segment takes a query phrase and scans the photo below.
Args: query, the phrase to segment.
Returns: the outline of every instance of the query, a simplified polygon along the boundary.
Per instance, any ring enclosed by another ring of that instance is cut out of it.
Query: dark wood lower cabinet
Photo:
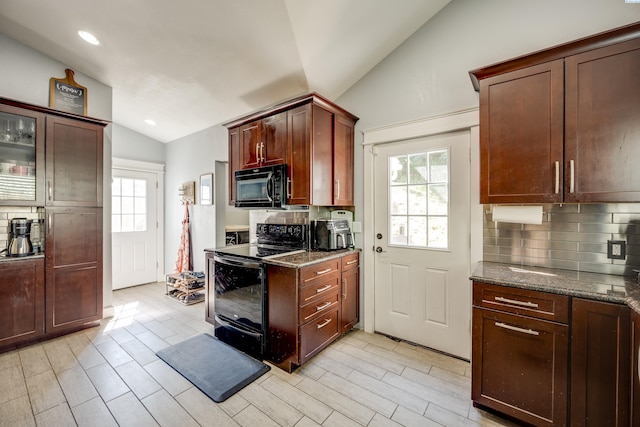
[[[46,234],[46,328],[47,334],[58,334],[81,328],[101,319],[103,312],[102,268],[102,225],[103,221],[101,208],[46,208],[47,229]]]
[[[571,331],[572,343],[571,352],[571,426],[629,426],[630,379],[629,310],[627,306],[596,301],[573,298]]]
[[[338,258],[301,268],[293,268],[274,265],[267,265],[268,297],[268,320],[267,359],[282,369],[291,372],[318,353],[341,335],[349,331],[358,322],[359,253],[355,252]]]
[[[473,307],[472,398],[474,402],[536,426],[564,426],[567,422],[568,361],[569,339],[568,326],[534,318]]]
[[[630,331],[631,335],[631,344],[630,349],[632,358],[631,361],[631,394],[630,421],[630,425],[634,427],[640,427],[640,314],[631,309],[631,327]]]
[[[16,260],[0,262],[0,318],[0,350],[8,349],[18,344],[42,338],[44,334],[44,258],[38,259]]]

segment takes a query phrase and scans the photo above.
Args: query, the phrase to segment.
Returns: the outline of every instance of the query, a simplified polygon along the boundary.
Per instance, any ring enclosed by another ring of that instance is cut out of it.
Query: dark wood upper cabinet
[[[480,92],[480,203],[640,202],[640,171],[636,166],[640,160],[640,81],[637,76],[640,65],[640,23],[638,23],[469,72],[474,85]]]
[[[228,147],[229,161],[228,165],[229,177],[228,183],[229,199],[229,205],[235,205],[235,195],[236,191],[235,186],[235,181],[232,176],[234,172],[241,169],[240,142],[240,127],[229,129],[229,143]]]
[[[357,118],[329,101],[314,93],[293,99],[226,124],[229,129],[230,189],[230,204],[234,204],[234,174],[236,170],[279,164],[287,164],[287,205],[353,206],[354,129]]]
[[[629,308],[623,305],[573,298],[572,303],[571,342],[571,415],[571,425],[580,426],[629,426],[630,380],[630,330]]]
[[[565,166],[573,177],[565,180],[565,202],[604,202],[609,201],[628,202],[640,200],[640,106],[640,38],[568,57],[565,62]]]
[[[551,62],[515,71],[482,80],[480,84],[480,110],[481,202],[488,203],[531,202],[562,202],[563,130],[563,100],[562,96],[563,74],[563,60]]]
[[[287,142],[287,113],[283,112],[266,118],[242,125],[239,129],[240,135],[240,163],[241,169],[250,169],[263,166],[267,166],[281,164],[285,162]]]
[[[101,207],[103,202],[102,190],[103,178],[103,127],[95,124],[82,122],[66,118],[47,116],[46,145],[46,206],[74,206]]]
[[[44,162],[45,158],[45,114],[16,106],[3,104],[0,97],[0,205],[11,206],[44,206],[45,187],[44,182],[45,166]]]
[[[312,104],[305,104],[289,111],[288,123],[289,127],[288,138],[287,175],[287,181],[288,203],[295,205],[307,205],[311,204],[311,195],[309,191],[311,179],[311,150],[312,130],[311,126],[312,120]]]

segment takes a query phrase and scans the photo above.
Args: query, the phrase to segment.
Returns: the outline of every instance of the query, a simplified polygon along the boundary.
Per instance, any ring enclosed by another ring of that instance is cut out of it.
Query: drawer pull
[[[346,262],[346,265],[351,265],[355,263],[357,263],[358,260],[356,259],[354,260],[353,260]]]
[[[317,329],[320,329],[326,326],[330,323],[331,323],[331,319],[329,317],[328,319],[326,318],[323,323],[315,325],[317,326]]]
[[[503,323],[499,322],[495,322],[495,326],[513,331],[524,333],[529,335],[538,336],[540,333],[531,329],[525,329],[513,326]]]
[[[540,306],[536,303],[530,302],[526,302],[515,300],[509,299],[502,297],[496,296],[498,297],[494,297],[494,300],[510,304],[517,305],[525,307],[533,308],[537,308]]]
[[[322,310],[330,306],[331,306],[332,303],[331,302],[327,302],[319,306],[316,306],[316,310],[317,312]]]
[[[316,272],[316,275],[322,275],[328,273],[332,271],[332,268],[327,268],[327,269],[319,271]]]
[[[328,285],[326,286],[325,286],[316,290],[316,293],[321,293],[325,291],[330,289],[332,286],[333,285]]]

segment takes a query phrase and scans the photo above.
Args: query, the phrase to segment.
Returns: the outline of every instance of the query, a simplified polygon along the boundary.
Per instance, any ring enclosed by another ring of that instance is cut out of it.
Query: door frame
[[[113,177],[113,170],[116,169],[152,173],[156,175],[157,188],[156,207],[157,212],[156,243],[156,256],[157,260],[156,273],[156,282],[164,282],[165,279],[164,274],[164,183],[165,165],[161,164],[118,158],[112,158],[112,172],[111,176]],[[109,212],[109,217],[111,216],[111,212]]]
[[[475,108],[444,115],[372,129],[364,130],[362,143],[364,151],[363,186],[364,199],[363,204],[363,265],[362,269],[363,295],[364,300],[362,317],[365,332],[375,332],[375,254],[374,250],[375,244],[375,221],[374,210],[375,206],[374,177],[375,147],[379,144],[392,143],[421,137],[425,137],[457,131],[466,130],[470,131],[470,248],[469,271],[471,272],[476,263],[482,260],[483,228],[483,207],[479,201],[479,109]]]

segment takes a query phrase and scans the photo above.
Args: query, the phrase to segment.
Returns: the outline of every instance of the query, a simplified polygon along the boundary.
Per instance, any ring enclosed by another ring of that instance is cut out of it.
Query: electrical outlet
[[[607,258],[612,259],[625,259],[626,255],[626,242],[619,240],[608,240],[607,253]]]

